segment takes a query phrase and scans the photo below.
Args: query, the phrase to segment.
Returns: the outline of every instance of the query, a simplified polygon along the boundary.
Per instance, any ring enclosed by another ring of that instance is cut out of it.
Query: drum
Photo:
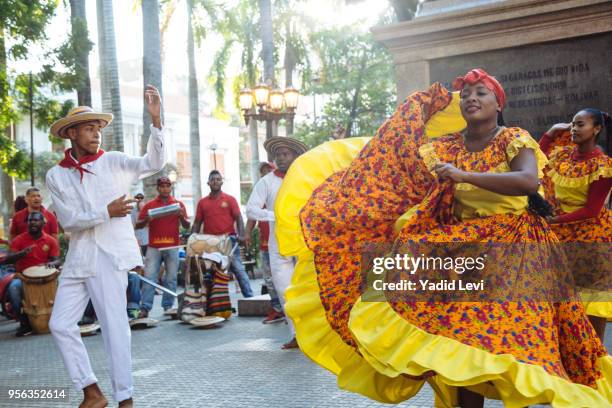
[[[34,266],[24,270],[20,277],[23,282],[24,293],[23,308],[28,317],[31,326],[34,332],[38,334],[49,333],[49,328],[48,326],[57,289],[59,270],[52,268],[48,268],[45,266]]]
[[[186,253],[188,257],[209,253],[218,252],[226,256],[230,253],[232,246],[230,237],[226,235],[193,234],[188,238]]]

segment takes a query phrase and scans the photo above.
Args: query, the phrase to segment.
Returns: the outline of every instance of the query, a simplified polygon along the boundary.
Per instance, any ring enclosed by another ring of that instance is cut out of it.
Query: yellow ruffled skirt
[[[317,275],[317,262],[329,263],[332,258],[339,266],[351,261],[350,249],[355,243],[338,232],[338,247],[331,251],[322,251],[329,246],[309,237],[308,246],[302,228],[308,223],[325,223],[326,216],[316,219],[299,218],[301,210],[306,207],[314,193],[331,201],[343,190],[325,190],[327,184],[351,183],[349,168],[357,157],[369,156],[362,151],[369,143],[369,138],[354,138],[326,143],[312,150],[295,161],[285,179],[276,203],[276,232],[281,254],[298,258],[292,284],[287,291],[286,312],[295,324],[299,346],[312,360],[336,374],[340,388],[359,393],[381,402],[396,403],[413,397],[427,381],[436,393],[438,407],[456,405],[456,387],[467,387],[488,397],[502,399],[507,406],[520,407],[537,403],[550,403],[554,406],[565,407],[585,406],[592,407],[609,406],[612,402],[612,360],[608,355],[594,358],[601,374],[591,387],[573,382],[562,376],[551,374],[540,366],[519,361],[511,354],[494,354],[483,348],[468,345],[448,337],[429,333],[406,319],[388,302],[364,302],[354,276],[344,276],[341,272],[325,281]],[[361,213],[357,205],[346,204],[346,225],[366,226],[379,225],[380,237],[375,234],[374,239],[393,239],[395,221],[424,197],[426,188],[414,194],[413,200],[394,201],[395,197],[375,197],[372,203],[378,212],[375,218]],[[452,104],[444,110],[439,105],[427,124],[427,131],[435,127],[444,129],[436,119],[449,114],[449,109],[458,107]],[[374,197],[377,186],[352,186]],[[342,221],[342,215],[332,213],[335,209],[330,206],[323,210]],[[413,120],[408,109],[402,119],[406,122]],[[382,173],[393,174],[397,169],[383,167]],[[364,159],[364,167],[374,168],[375,164]],[[334,306],[330,297],[345,299]],[[421,169],[410,168],[412,175],[421,173]],[[390,126],[400,129],[400,120]],[[455,130],[447,127],[439,135]],[[434,132],[425,132],[428,137],[437,136]],[[337,290],[327,290],[333,285]]]

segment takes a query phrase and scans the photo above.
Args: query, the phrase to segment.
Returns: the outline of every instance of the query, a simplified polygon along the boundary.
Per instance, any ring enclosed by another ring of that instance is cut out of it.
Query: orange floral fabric
[[[425,123],[435,113],[445,108],[451,102],[452,94],[437,83],[426,92],[412,94],[381,127],[374,138],[368,143],[346,171],[336,173],[315,190],[299,215],[306,244],[314,252],[321,298],[330,324],[346,343],[354,347],[355,343],[348,328],[349,313],[360,292],[361,284],[359,250],[363,244],[382,243],[392,241],[394,234],[393,227],[396,220],[411,207],[421,202],[433,182],[433,178],[422,161],[418,159],[418,147],[428,142],[425,133]]]
[[[552,224],[552,229],[561,241],[567,243],[589,243],[602,245],[567,245],[567,250],[577,285],[584,288],[602,291],[612,291],[612,278],[610,274],[610,267],[612,263],[609,244],[612,243],[612,211],[604,206],[596,217],[588,219],[569,223]],[[550,174],[567,188],[573,186],[577,188],[593,182],[611,173],[612,165],[612,159],[606,155],[601,155],[580,161],[572,159],[578,146],[571,144],[558,147],[552,152],[549,162],[546,193],[549,200],[555,203],[557,215],[564,214],[559,205],[559,198],[555,196],[554,183]],[[606,297],[612,300],[612,294]]]
[[[301,213],[302,230],[307,244],[314,253],[321,300],[331,327],[340,335],[344,342],[354,347],[356,343],[347,325],[352,306],[362,293],[363,285],[360,268],[360,249],[366,244],[386,243],[487,242],[528,243],[559,242],[541,217],[530,214],[502,214],[459,222],[453,215],[454,183],[438,182],[417,153],[417,149],[428,142],[423,136],[424,123],[431,114],[447,105],[451,95],[434,86],[427,92],[413,95],[380,130],[347,170],[333,175],[315,191]],[[527,299],[523,302],[505,302],[501,300],[496,302],[407,302],[388,300],[392,307],[401,317],[428,333],[454,339],[464,344],[496,354],[510,354],[521,362],[538,365],[551,374],[593,387],[602,374],[597,365],[597,359],[607,354],[589,322],[581,302],[552,303]],[[489,171],[508,161],[507,148],[514,139],[524,135],[526,131],[516,128],[508,128],[497,136],[482,152],[467,152],[460,135],[442,137],[431,143],[438,159],[469,171]],[[526,261],[508,272],[508,285],[528,283],[519,278],[540,274],[535,258],[530,260],[527,247],[524,256]],[[394,221],[407,210],[418,203],[416,215],[409,219],[398,235],[393,232]],[[551,279],[547,276],[540,276],[540,282]]]

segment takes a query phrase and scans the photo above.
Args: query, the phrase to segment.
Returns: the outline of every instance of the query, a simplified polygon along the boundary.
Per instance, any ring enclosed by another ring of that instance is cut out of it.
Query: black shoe
[[[15,337],[22,337],[27,336],[33,333],[33,332],[32,328],[28,325],[21,325],[18,329],[15,335],[17,336]]]

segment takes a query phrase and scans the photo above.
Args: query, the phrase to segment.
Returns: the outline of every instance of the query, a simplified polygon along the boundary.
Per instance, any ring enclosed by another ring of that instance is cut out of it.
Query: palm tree
[[[284,45],[284,56],[283,65],[285,73],[285,87],[293,87],[294,74],[297,69],[301,72],[302,82],[306,83],[310,81],[311,73],[311,64],[309,55],[311,51],[312,45],[310,41],[310,36],[316,23],[313,19],[301,13],[296,13],[296,0],[277,0],[275,3],[276,10],[273,24],[275,28],[275,39],[278,44]],[[293,135],[293,121],[289,119],[286,123],[286,132],[287,136]]]
[[[258,0],[260,15],[260,27],[262,46],[262,55],[264,66],[264,82],[273,87],[275,86],[274,73],[274,42],[272,18],[272,7],[271,0]],[[270,138],[276,133],[273,122],[268,121],[266,124],[266,138]]]
[[[195,49],[193,29],[193,22],[194,0],[187,0],[187,30],[188,52],[189,76],[189,105],[190,127],[190,142],[191,158],[192,180],[192,185],[194,204],[199,202],[202,195],[202,188],[200,166],[200,146],[198,84],[195,63]]]
[[[97,0],[98,45],[100,57],[100,68],[102,99],[102,106],[103,110],[112,112],[114,116],[111,126],[106,127],[104,131],[105,137],[103,140],[104,149],[124,151],[123,138],[123,130],[120,91],[119,78],[117,62],[113,9],[112,0]]]
[[[245,87],[253,88],[257,81],[257,74],[256,49],[260,39],[257,27],[252,17],[256,11],[253,0],[240,0],[232,9],[228,10],[223,19],[219,20],[215,30],[223,35],[223,43],[214,58],[211,70],[211,75],[214,79],[217,103],[219,107],[224,106],[227,65],[232,52],[239,50],[241,54],[241,61],[243,72],[236,80],[234,88]],[[259,161],[259,155],[257,129],[257,121],[249,121],[249,143],[251,155],[250,159],[251,167],[250,171],[253,182],[257,181],[259,177],[258,165]]]
[[[159,13],[160,9],[158,0],[142,0],[141,4],[143,21],[143,86],[150,84],[156,87],[162,96],[162,75],[161,52]],[[141,150],[141,154],[145,154],[150,131],[151,120],[145,109],[143,109],[143,132],[140,145]],[[143,180],[143,186],[145,197],[153,197],[155,194],[155,182],[156,176],[153,175]]]
[[[71,25],[73,41],[73,46],[75,47],[76,59],[75,73],[79,81],[77,92],[78,105],[82,105],[91,106],[91,88],[89,72],[89,65],[88,60],[90,47],[86,46],[77,48],[77,44],[79,45],[84,44],[89,45],[86,15],[85,0],[70,0],[71,16]]]

